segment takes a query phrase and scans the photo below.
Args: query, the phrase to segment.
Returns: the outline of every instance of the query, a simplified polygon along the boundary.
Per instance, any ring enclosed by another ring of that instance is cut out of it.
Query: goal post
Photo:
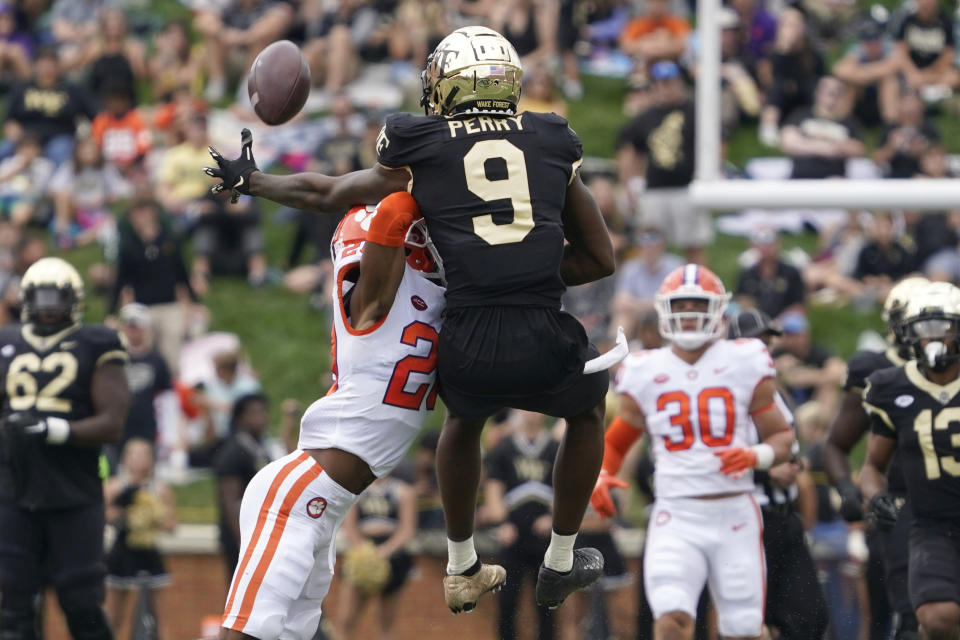
[[[835,179],[813,180],[774,180],[722,179],[719,170],[721,157],[720,94],[720,35],[719,14],[722,0],[697,0],[697,27],[699,34],[699,57],[695,96],[695,174],[689,189],[693,204],[709,210],[725,211],[749,208],[766,208],[770,209],[853,208],[881,209],[902,208],[914,210],[939,211],[960,208],[960,179]]]

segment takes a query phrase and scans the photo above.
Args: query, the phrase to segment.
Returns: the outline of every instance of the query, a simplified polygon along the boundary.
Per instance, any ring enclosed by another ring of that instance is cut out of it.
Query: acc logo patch
[[[312,518],[317,519],[323,514],[327,506],[327,501],[321,497],[314,497],[307,503],[306,508],[307,514]]]
[[[427,303],[418,295],[413,295],[410,300],[412,304],[417,310],[421,311],[425,311],[428,307]]]
[[[894,404],[898,407],[902,408],[906,408],[913,404],[914,400],[914,396],[904,394],[899,396],[894,400]]]
[[[15,353],[16,349],[13,344],[5,344],[0,350],[0,354],[4,357],[11,357]]]

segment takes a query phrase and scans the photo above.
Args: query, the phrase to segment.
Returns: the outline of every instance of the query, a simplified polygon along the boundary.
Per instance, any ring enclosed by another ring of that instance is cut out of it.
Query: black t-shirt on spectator
[[[929,213],[920,217],[909,232],[912,243],[915,247],[914,258],[914,263],[917,268],[921,268],[927,260],[942,249],[954,249],[960,241],[956,230],[948,224],[946,214],[942,213]]]
[[[79,88],[69,83],[62,83],[48,89],[42,89],[30,83],[13,89],[8,98],[7,119],[18,123],[26,130],[37,136],[44,144],[54,137],[60,135],[74,135],[78,118],[85,117],[92,120],[96,113],[87,94]]]
[[[955,46],[953,21],[946,12],[941,11],[937,18],[930,22],[921,21],[916,14],[911,14],[905,18],[897,33],[897,40],[905,43],[912,61],[917,68],[921,69],[931,66],[939,57],[945,48]]]
[[[862,139],[860,124],[855,119],[849,116],[840,120],[832,120],[815,116],[811,107],[801,107],[791,114],[784,126],[796,126],[805,137],[841,142],[851,139]],[[846,158],[838,158],[818,156],[795,156],[792,178],[820,179],[837,176],[844,177],[846,170]]]
[[[194,299],[195,295],[190,285],[179,242],[167,230],[161,230],[156,239],[146,244],[132,231],[125,234],[121,240],[116,279],[109,309],[111,313],[116,309],[120,294],[124,287],[129,286],[133,288],[135,301],[145,305],[164,304],[176,301],[176,284],[185,285]]]
[[[773,83],[768,93],[767,103],[780,109],[780,120],[778,124],[782,125],[794,110],[800,107],[812,105],[817,81],[827,72],[822,57],[813,50],[799,53],[775,53],[770,56],[773,75]]]
[[[803,303],[805,299],[805,293],[804,284],[800,272],[792,266],[781,261],[778,265],[776,275],[771,279],[762,279],[758,265],[748,268],[741,273],[735,293],[736,296],[748,296],[754,299],[758,308],[766,313],[772,318],[779,316],[784,310],[793,305]]]
[[[686,186],[692,181],[694,167],[694,107],[692,101],[687,101],[680,105],[670,106],[655,106],[642,113],[624,127],[618,137],[618,149],[631,143],[637,152],[647,156],[646,187],[650,189]]]
[[[801,366],[808,367],[815,369],[822,369],[830,358],[834,357],[832,353],[825,348],[813,342],[810,346],[806,355],[802,357],[793,356],[799,360]],[[812,398],[815,387],[789,387],[788,385],[787,390],[790,394],[794,406],[799,406],[806,402]],[[781,356],[791,353],[781,348],[774,351],[772,356],[775,360]]]
[[[242,489],[246,488],[257,472],[269,463],[269,458],[262,444],[245,431],[238,431],[231,434],[216,453],[213,464],[213,468],[217,478],[235,478],[240,480]],[[239,541],[233,539],[232,528],[226,524],[225,511],[221,504],[220,513],[220,539],[226,550],[235,550],[239,548]]]
[[[860,251],[853,276],[858,279],[870,276],[887,276],[894,280],[900,279],[913,271],[914,267],[914,253],[899,241],[894,241],[886,250],[874,242],[867,243]]]
[[[129,361],[125,368],[127,381],[132,395],[130,407],[124,430],[124,441],[137,437],[144,438],[154,443],[157,435],[157,425],[154,401],[157,394],[172,388],[171,374],[163,357],[156,350],[141,354],[130,354]]]
[[[911,154],[908,149],[898,149],[889,161],[889,178],[911,178],[920,172],[920,157]],[[885,126],[881,133],[878,146],[884,146],[893,132],[903,128],[905,137],[912,139],[918,135],[929,143],[935,143],[940,141],[940,133],[934,122],[924,122],[919,128],[903,127],[893,124]]]
[[[105,90],[124,91],[130,99],[132,104],[136,104],[135,79],[132,67],[128,59],[121,53],[103,55],[94,62],[91,69],[90,86],[102,102]]]

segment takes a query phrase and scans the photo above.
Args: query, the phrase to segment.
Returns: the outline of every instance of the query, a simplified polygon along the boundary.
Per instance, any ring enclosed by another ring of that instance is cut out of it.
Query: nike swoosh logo
[[[732,528],[733,531],[738,531],[744,527],[745,527],[747,523],[742,523],[738,525],[734,525]]]
[[[244,178],[241,176],[235,184],[233,188],[237,189],[243,185],[244,183]]]

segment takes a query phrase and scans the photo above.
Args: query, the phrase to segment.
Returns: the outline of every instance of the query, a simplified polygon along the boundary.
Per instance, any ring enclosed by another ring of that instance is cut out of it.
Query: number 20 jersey
[[[3,392],[2,416],[20,411],[43,417],[52,416],[74,421],[91,417],[95,411],[91,394],[91,384],[96,367],[110,363],[125,365],[129,358],[116,331],[101,325],[77,325],[50,336],[39,336],[33,333],[30,326],[11,325],[0,329],[0,380]],[[73,444],[49,445],[38,440],[29,440],[20,453],[0,451],[0,500],[15,500],[19,506],[29,509],[52,509],[84,506],[102,501],[102,483],[99,471],[100,447]]]
[[[883,369],[874,373],[868,378],[863,405],[870,417],[872,433],[896,440],[897,455],[901,463],[910,503],[917,519],[949,520],[960,526],[960,379],[945,386],[937,385],[922,375],[915,360],[898,367]]]
[[[447,304],[449,308],[487,305],[559,307],[564,285],[558,272],[563,253],[564,235],[561,217],[567,189],[582,158],[581,142],[562,117],[552,114],[526,112],[514,117],[481,116],[450,118],[404,114],[389,115],[378,140],[378,163],[391,168],[406,168],[411,174],[410,190],[426,219],[430,236],[444,262],[447,280]]]
[[[428,280],[407,264],[392,306],[385,318],[369,328],[359,331],[351,328],[343,297],[348,295],[363,251],[363,229],[358,227],[375,212],[375,207],[359,207],[348,212],[333,237],[333,262],[336,281],[333,293],[332,362],[334,384],[325,396],[312,403],[302,417],[299,441],[299,449],[336,448],[350,452],[364,460],[378,477],[388,474],[403,458],[424,423],[428,411],[434,407],[437,395],[436,350],[444,303],[443,288]]]
[[[617,379],[616,390],[631,397],[642,411],[653,447],[655,493],[658,498],[691,497],[753,490],[752,474],[746,473],[738,478],[721,474],[715,451],[727,447],[746,447],[756,440],[751,433],[756,430],[748,412],[756,386],[764,379],[775,376],[774,364],[764,344],[757,339],[716,340],[692,366],[679,358],[669,346],[633,354],[625,360]]]

